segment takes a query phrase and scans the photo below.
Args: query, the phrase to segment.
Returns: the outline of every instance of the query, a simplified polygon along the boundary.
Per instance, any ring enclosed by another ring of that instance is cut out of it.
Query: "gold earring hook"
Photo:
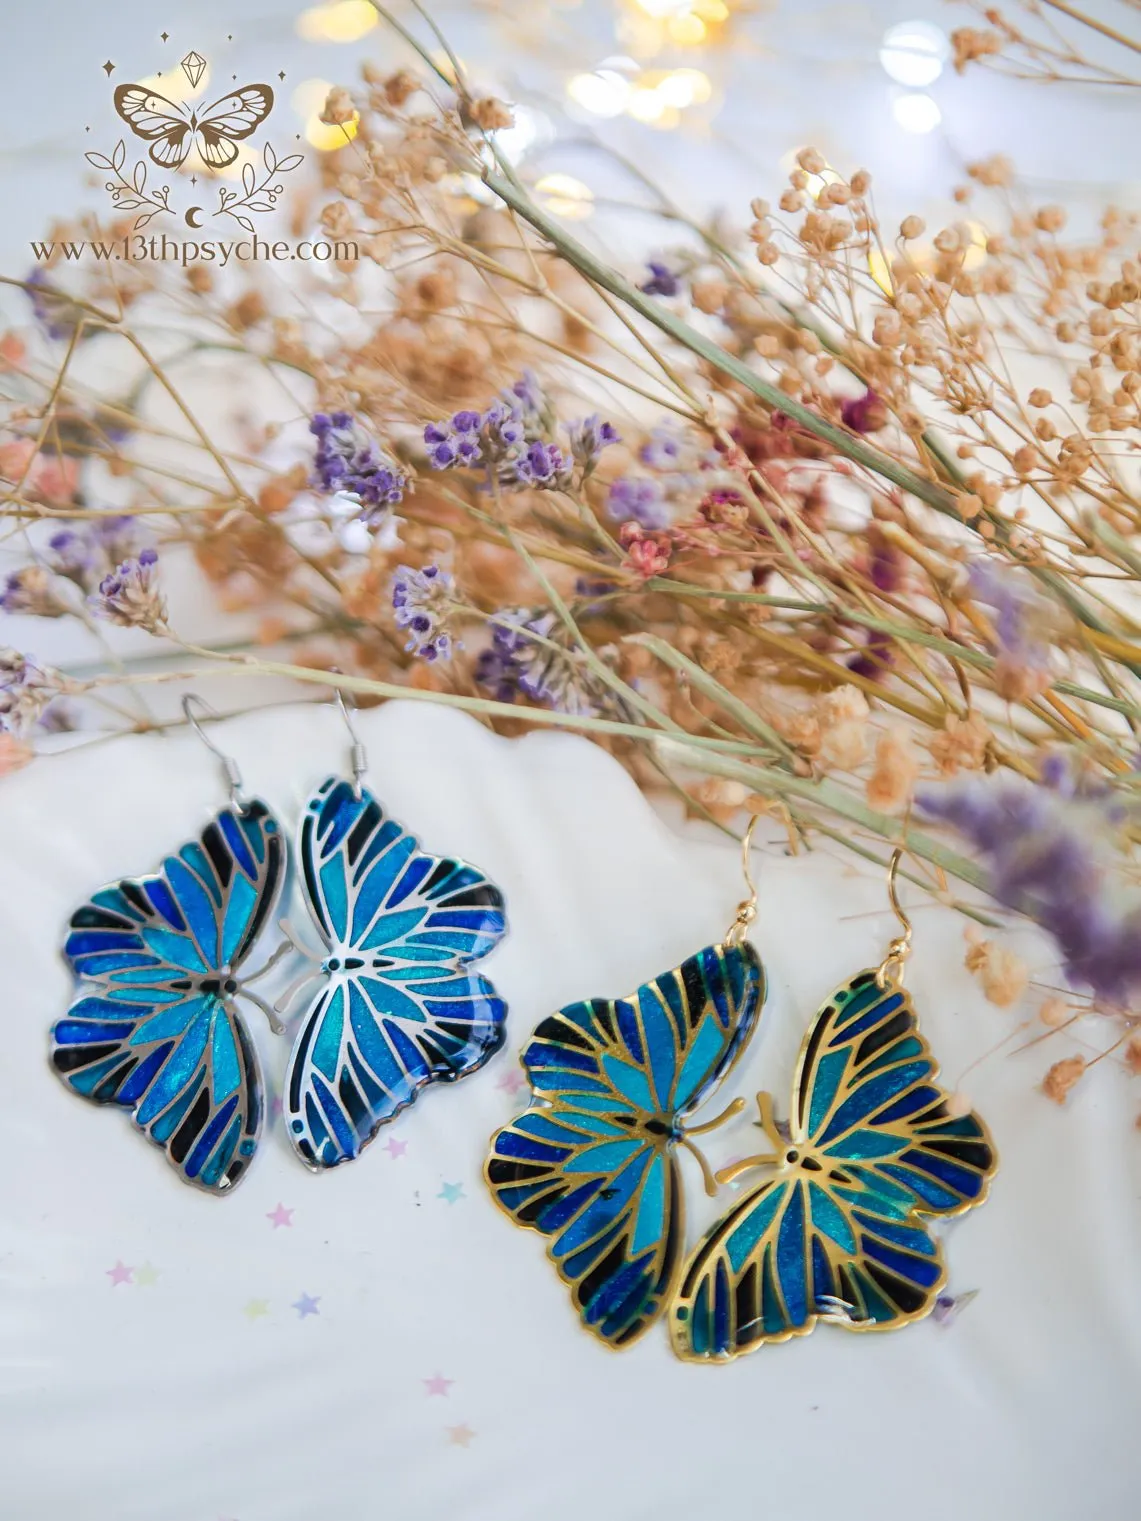
[[[737,905],[735,918],[726,935],[725,944],[732,946],[739,945],[744,939],[748,929],[757,917],[758,894],[749,867],[749,861],[753,834],[761,815],[755,812],[751,817],[741,843],[741,869],[750,894]]]
[[[181,699],[181,707],[189,725],[200,740],[221,763],[228,783],[231,805],[242,808],[242,777],[236,761],[221,750],[206,732],[199,718],[191,708],[196,703],[210,717],[215,719],[219,716],[207,702],[195,693],[184,693]]]
[[[913,927],[898,898],[897,883],[898,872],[903,853],[902,848],[897,847],[892,854],[888,871],[888,892],[890,904],[903,930],[903,934],[894,938],[890,943],[887,954],[876,972],[876,982],[881,989],[889,986],[902,987],[904,965],[911,952]]]

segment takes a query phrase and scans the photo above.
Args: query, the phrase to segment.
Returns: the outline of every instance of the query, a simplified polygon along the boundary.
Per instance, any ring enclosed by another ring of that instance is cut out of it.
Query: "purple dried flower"
[[[73,303],[50,287],[47,274],[42,268],[36,268],[25,280],[25,289],[31,303],[34,317],[48,338],[55,340],[70,338],[77,325],[78,312]]]
[[[663,486],[656,480],[646,477],[624,476],[612,482],[608,493],[607,509],[611,517],[618,522],[634,521],[649,530],[666,528],[670,520]]]
[[[10,574],[0,589],[0,611],[52,618],[63,616],[71,610],[58,597],[53,586],[53,579],[42,566],[28,565]]]
[[[89,529],[83,531],[65,527],[52,535],[48,542],[48,562],[53,570],[85,589],[90,589],[89,579],[98,566],[104,574],[108,568]]]
[[[548,410],[547,399],[534,372],[527,368],[522,373],[520,379],[514,382],[504,397],[510,407],[520,413],[524,421],[531,426],[537,426],[545,420]]]
[[[518,484],[531,489],[566,489],[571,484],[572,474],[570,466],[561,449],[555,444],[536,439],[529,443],[521,454],[503,467],[500,479],[507,485]]]
[[[578,656],[559,641],[564,631],[555,613],[549,611],[535,614],[524,608],[501,612],[492,623],[492,644],[478,659],[475,678],[500,701],[511,702],[520,694],[564,712],[585,715],[597,712]]]
[[[891,636],[881,630],[868,630],[864,650],[847,661],[847,669],[853,673],[871,680],[881,680],[891,671],[894,660],[894,650]]]
[[[593,471],[604,449],[609,446],[620,442],[620,437],[611,423],[602,421],[599,414],[593,414],[576,422],[566,425],[572,456],[583,472],[584,479]]]
[[[977,559],[971,563],[969,570],[970,590],[975,599],[993,611],[995,633],[1002,653],[1032,667],[1044,669],[1048,663],[1048,647],[1040,636],[1047,611],[1042,600],[1019,572],[988,559]]]
[[[683,454],[691,451],[686,440],[668,426],[657,426],[652,430],[649,438],[642,446],[639,452],[639,459],[649,468],[660,471],[669,471],[677,468],[683,459]]]
[[[158,556],[154,549],[148,548],[141,551],[137,557],[126,560],[100,582],[98,594],[91,599],[93,609],[101,616],[123,627],[137,627],[154,634],[164,630],[167,616],[166,604],[158,584]]]
[[[841,418],[844,425],[853,431],[862,434],[877,431],[887,423],[888,413],[883,401],[873,389],[869,388],[860,398],[848,398],[841,403]]]
[[[410,637],[405,649],[430,662],[450,657],[454,641],[444,625],[457,606],[454,598],[452,577],[433,564],[420,570],[402,564],[395,569],[392,585],[392,601],[397,625],[408,631]]]
[[[1122,1004],[1141,979],[1141,907],[1115,907],[1107,888],[1103,843],[1113,823],[1097,801],[1073,800],[1020,779],[981,779],[917,795],[917,802],[929,815],[955,827],[987,862],[990,892],[999,902],[1034,919],[1057,943],[1068,980],[1088,985],[1097,999]]]
[[[29,733],[61,690],[58,673],[38,666],[31,658],[12,648],[0,648],[0,731],[21,737]]]
[[[662,297],[673,297],[679,294],[681,287],[680,279],[666,264],[659,260],[648,260],[649,277],[639,287],[643,293]]]
[[[384,454],[348,412],[339,411],[332,414],[317,413],[310,420],[310,431],[317,439],[314,484],[325,492],[341,494],[355,499],[361,507],[358,517],[370,527],[378,526],[390,517],[392,508],[402,502],[408,483],[407,476],[391,458]]]

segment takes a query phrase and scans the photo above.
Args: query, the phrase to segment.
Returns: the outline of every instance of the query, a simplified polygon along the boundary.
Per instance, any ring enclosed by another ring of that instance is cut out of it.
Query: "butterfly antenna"
[[[701,1171],[706,1192],[709,1197],[714,1197],[718,1190],[719,1174],[714,1173],[704,1155],[692,1142],[687,1135],[682,1135],[679,1142],[696,1160]]]
[[[746,1102],[743,1098],[737,1097],[720,1114],[706,1122],[696,1125],[685,1127],[685,1134],[691,1137],[708,1133],[719,1127],[738,1114],[745,1108]]]
[[[285,1026],[271,1006],[257,995],[249,991],[243,986],[240,990],[241,994],[260,1009],[265,1015],[272,1031],[276,1035],[281,1035],[285,1033]]]
[[[264,977],[286,956],[295,952],[297,948],[293,941],[287,938],[272,953],[259,970],[240,980],[243,987]]]
[[[757,1095],[759,1126],[778,1149],[774,1152],[747,1157],[730,1164],[715,1174],[717,1181],[722,1184],[730,1182],[745,1172],[760,1167],[777,1165],[783,1152],[785,1143],[776,1122],[772,1096],[765,1091]]]
[[[319,979],[322,974],[317,970],[309,970],[297,979],[275,1000],[274,1007],[278,1013],[283,1013],[293,1002],[302,989],[310,983]]]
[[[278,922],[278,928],[292,947],[309,961],[319,961],[321,957],[306,947],[296,929],[288,919],[283,917]]]

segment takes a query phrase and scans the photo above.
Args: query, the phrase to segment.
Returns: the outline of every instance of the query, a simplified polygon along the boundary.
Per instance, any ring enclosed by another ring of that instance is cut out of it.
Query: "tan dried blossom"
[[[511,128],[514,124],[514,117],[509,107],[497,98],[488,96],[472,100],[467,108],[471,121],[482,130],[489,132]]]
[[[867,727],[870,710],[866,699],[860,689],[851,685],[844,685],[826,694],[817,701],[816,710],[822,734],[821,756],[829,764],[841,770],[853,770],[866,760],[867,747]]]
[[[344,87],[334,86],[328,93],[320,117],[321,122],[332,125],[343,125],[354,120],[357,114],[351,95]]]
[[[1129,1071],[1134,1075],[1141,1075],[1141,1032],[1132,1035],[1126,1043],[1123,1052],[1123,1059]]]
[[[1029,972],[1025,963],[1015,952],[995,941],[982,938],[972,926],[966,933],[968,944],[964,959],[965,968],[977,977],[987,1000],[1000,1008],[1009,1008],[1020,1000],[1029,981]]]
[[[908,731],[899,724],[882,733],[876,743],[874,768],[866,787],[866,799],[870,807],[880,812],[895,815],[903,813],[910,803],[919,767],[918,759],[912,739]]]
[[[1069,1016],[1068,1006],[1064,1000],[1057,996],[1051,996],[1043,1001],[1038,1012],[1038,1017],[1042,1024],[1051,1029],[1057,1029],[1066,1022]]]
[[[933,736],[929,743],[929,750],[941,776],[953,776],[962,770],[972,771],[984,768],[993,735],[980,715],[973,713],[963,719],[951,713],[946,716],[943,731]]]
[[[1052,1065],[1043,1079],[1042,1090],[1045,1095],[1059,1105],[1063,1104],[1069,1092],[1078,1082],[1084,1074],[1087,1064],[1085,1058],[1079,1055],[1074,1055],[1060,1060]]]
[[[1003,45],[1003,38],[997,30],[969,28],[957,28],[951,35],[954,69],[961,74],[971,64],[1000,53]]]
[[[720,823],[729,823],[740,810],[749,794],[749,789],[741,783],[726,779],[708,778],[687,788],[688,794]]]
[[[230,326],[239,332],[244,332],[256,326],[266,317],[268,310],[264,296],[258,290],[251,290],[246,292],[228,308],[226,315]]]

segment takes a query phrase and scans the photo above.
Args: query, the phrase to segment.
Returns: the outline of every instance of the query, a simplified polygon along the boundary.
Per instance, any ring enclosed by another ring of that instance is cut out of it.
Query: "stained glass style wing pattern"
[[[392,820],[366,788],[357,793],[349,782],[330,777],[309,800],[302,822],[298,852],[304,894],[327,953],[321,965],[326,981],[303,1018],[290,1059],[285,1088],[285,1111],[289,1136],[302,1161],[317,1170],[352,1160],[428,1083],[456,1081],[480,1068],[503,1044],[506,1007],[494,986],[471,965],[489,953],[507,932],[503,896],[481,871],[459,860],[424,853],[415,838]]]
[[[687,1264],[669,1318],[676,1353],[689,1360],[726,1360],[761,1345],[807,1334],[822,1317],[856,1331],[891,1330],[929,1314],[946,1279],[940,1247],[925,1225],[925,1218],[956,1215],[983,1201],[997,1162],[987,1127],[973,1112],[952,1115],[931,1052],[919,1032],[912,1000],[900,986],[879,987],[876,972],[869,969],[842,986],[818,1014],[802,1046],[794,1081],[788,1141],[770,1126],[776,1173],[745,1193],[701,1242]]]
[[[629,1345],[657,1319],[673,1288],[684,1245],[684,1209],[675,1149],[683,1137],[683,1120],[709,1095],[733,1063],[756,1024],[764,998],[764,975],[755,951],[748,944],[711,946],[620,1000],[594,999],[568,1005],[539,1024],[521,1059],[535,1096],[529,1109],[494,1135],[484,1173],[495,1201],[514,1221],[547,1237],[547,1254],[568,1289],[583,1324],[605,1343],[615,1348]]]
[[[228,1193],[241,1178],[258,1144],[263,1114],[263,1087],[256,1051],[232,1001],[240,986],[238,974],[278,900],[288,860],[280,828],[264,803],[256,800],[219,811],[199,838],[166,859],[157,875],[110,885],[95,894],[71,916],[63,952],[79,983],[79,994],[66,1015],[52,1028],[50,1060],[59,1077],[76,1093],[94,1103],[125,1107],[140,1131],[162,1149],[183,1180],[216,1194]]]

